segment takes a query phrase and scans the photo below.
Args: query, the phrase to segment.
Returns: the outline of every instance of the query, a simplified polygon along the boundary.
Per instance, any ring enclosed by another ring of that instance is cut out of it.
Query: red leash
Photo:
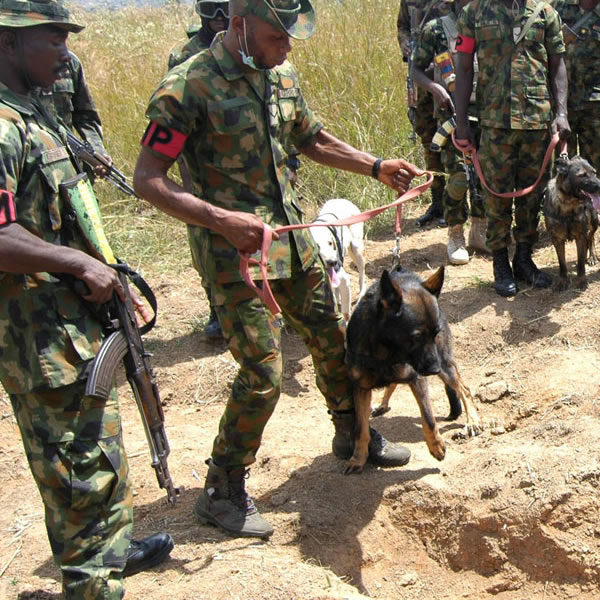
[[[263,234],[260,260],[252,259],[249,254],[240,252],[240,272],[246,284],[252,288],[273,314],[279,314],[281,310],[275,298],[269,285],[267,273],[268,256],[272,243],[273,231],[280,234],[294,230],[315,227],[346,226],[366,221],[392,207],[396,207],[396,234],[400,231],[402,204],[407,201],[417,197],[430,187],[433,181],[433,176],[430,172],[426,172],[428,179],[423,183],[407,191],[390,204],[372,209],[351,217],[332,222],[289,225],[280,227],[274,229],[263,223]],[[258,287],[250,276],[249,264],[259,265],[262,279],[262,288]]]
[[[553,135],[547,150],[538,176],[535,182],[526,188],[517,191],[500,193],[493,190],[487,185],[481,167],[476,148],[470,142],[466,144],[459,144],[455,137],[455,130],[453,130],[451,136],[455,147],[464,154],[471,154],[473,164],[482,186],[492,195],[503,198],[514,198],[524,196],[530,193],[536,188],[540,181],[552,156],[554,149],[559,142],[559,136],[558,132]],[[561,146],[561,153],[565,151],[566,145],[566,141],[562,141]]]

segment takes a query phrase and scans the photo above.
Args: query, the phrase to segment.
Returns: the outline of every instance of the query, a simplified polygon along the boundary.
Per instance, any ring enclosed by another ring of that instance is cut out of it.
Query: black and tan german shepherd
[[[594,242],[594,236],[599,224],[595,202],[600,199],[600,182],[593,167],[584,159],[577,155],[570,159],[562,156],[555,161],[557,175],[549,181],[544,197],[543,206],[546,227],[550,235],[557,254],[559,265],[559,278],[554,284],[554,289],[558,291],[567,289],[569,285],[565,255],[565,244],[567,240],[575,240],[577,249],[577,276],[575,281],[578,288],[583,289],[587,287],[585,268],[586,260],[589,265],[595,264],[597,259]]]
[[[398,267],[391,271],[384,270],[379,281],[371,285],[352,313],[346,333],[346,367],[354,385],[354,396],[356,417],[355,450],[346,467],[345,473],[360,473],[366,461],[370,437],[369,424],[372,389],[386,387],[387,398],[398,383],[408,383],[420,408],[425,439],[431,454],[440,461],[445,457],[445,445],[440,435],[430,402],[427,375],[437,375],[443,380],[451,408],[449,419],[456,419],[462,412],[461,401],[466,413],[468,435],[478,435],[481,431],[480,421],[469,390],[460,377],[452,352],[450,328],[437,301],[444,281],[444,266],[424,281],[414,273]]]

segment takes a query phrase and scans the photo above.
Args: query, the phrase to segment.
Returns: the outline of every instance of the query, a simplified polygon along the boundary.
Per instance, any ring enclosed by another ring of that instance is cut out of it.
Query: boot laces
[[[238,507],[245,514],[251,514],[257,511],[252,499],[245,490],[245,480],[249,478],[250,474],[250,469],[245,469],[242,477],[229,478],[229,500]]]

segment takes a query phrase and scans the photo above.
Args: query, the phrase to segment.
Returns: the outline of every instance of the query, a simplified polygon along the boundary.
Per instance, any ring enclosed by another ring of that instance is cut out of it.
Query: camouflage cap
[[[286,33],[293,38],[302,40],[310,38],[316,30],[316,15],[310,0],[239,0],[238,4],[240,16],[251,14]]]
[[[68,31],[77,33],[85,27],[72,21],[70,13],[61,0],[0,0],[0,26],[15,28],[29,27],[38,25],[49,24],[58,26]]]

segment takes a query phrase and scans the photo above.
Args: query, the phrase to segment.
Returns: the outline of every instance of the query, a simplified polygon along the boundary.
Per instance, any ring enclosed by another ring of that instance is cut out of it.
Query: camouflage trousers
[[[469,182],[466,175],[463,155],[454,146],[450,139],[441,149],[441,157],[444,170],[448,175],[443,197],[444,205],[444,216],[449,226],[466,223],[469,215],[473,217],[485,217],[481,187],[473,168],[470,174],[474,179],[477,194],[471,194],[469,188]]]
[[[600,172],[600,100],[593,102],[588,102],[583,110],[569,111],[568,117],[571,128],[571,135],[568,141],[568,149],[569,157],[578,154],[584,158],[595,168],[597,172]]]
[[[430,144],[438,128],[437,120],[434,116],[434,106],[431,94],[419,90],[415,116],[415,130],[422,144],[424,154],[425,166],[426,170],[442,172],[444,171],[440,153],[430,150]],[[441,176],[435,176],[430,190],[433,197],[436,190],[442,191],[445,185],[445,179]]]
[[[212,460],[220,466],[229,467],[253,464],[260,445],[264,429],[275,408],[280,395],[282,374],[281,329],[281,317],[272,315],[260,299],[255,296],[243,282],[220,286],[213,286],[213,296],[216,300],[215,309],[230,350],[239,365],[239,370],[232,387],[231,395],[219,425],[219,431],[213,445]],[[299,334],[311,354],[316,374],[316,382],[330,410],[353,410],[352,387],[344,365],[344,346],[345,326],[343,317],[336,309],[328,276],[320,259],[303,273],[297,255],[292,266],[292,278],[270,281],[271,289],[281,308],[284,320]]]
[[[513,130],[482,127],[478,153],[484,177],[489,187],[498,192],[502,193],[525,188],[534,183],[539,173],[551,137],[550,130]],[[533,245],[539,239],[537,230],[542,196],[550,173],[547,168],[538,187],[528,195],[514,199],[514,226],[512,230],[515,242]],[[487,247],[493,251],[508,247],[510,242],[511,226],[513,222],[513,198],[501,198],[484,191],[484,204],[488,220],[487,235]]]
[[[119,410],[115,389],[107,403],[84,395],[85,383],[79,382],[68,386],[26,394],[10,395],[13,411],[18,424],[29,465],[44,503],[46,529],[54,558],[61,571],[65,600],[120,600],[124,593],[122,574],[131,537],[133,516],[132,495],[128,483],[128,465],[121,438]]]

